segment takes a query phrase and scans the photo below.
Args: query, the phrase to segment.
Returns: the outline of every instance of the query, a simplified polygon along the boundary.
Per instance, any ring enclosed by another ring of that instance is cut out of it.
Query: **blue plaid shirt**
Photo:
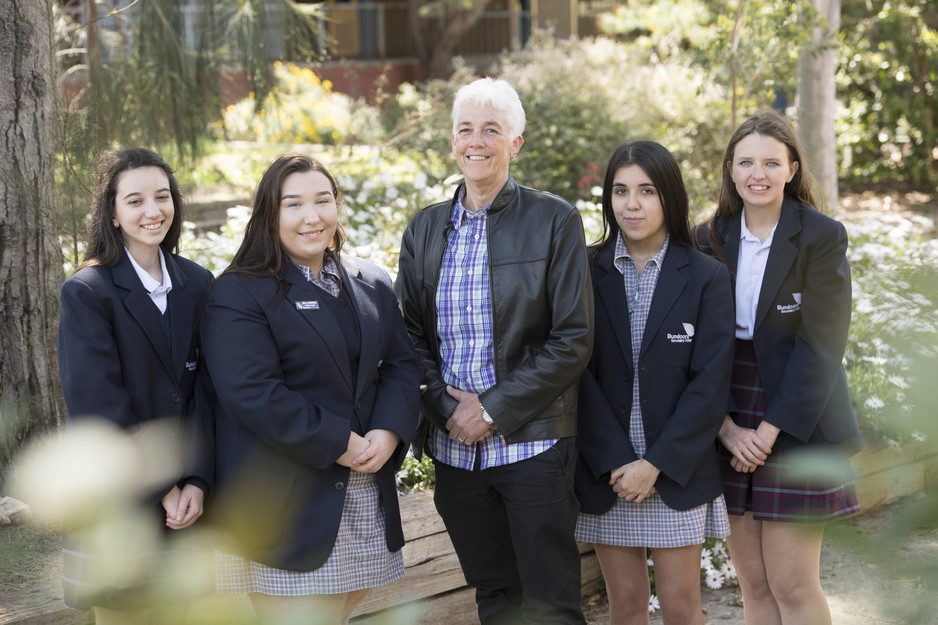
[[[487,206],[473,213],[463,207],[461,199],[457,199],[452,214],[453,230],[449,233],[436,294],[437,330],[439,336],[443,379],[449,385],[478,395],[495,384],[493,315],[489,277],[487,234]],[[478,453],[481,469],[510,464],[538,455],[555,444],[557,439],[508,445],[496,434],[478,443],[467,445],[449,438],[448,433],[437,428],[431,428],[429,444],[431,454],[439,461],[457,468],[472,470]]]
[[[657,254],[648,260],[640,274],[633,258],[630,256],[620,233],[616,240],[614,265],[623,276],[624,288],[628,301],[633,367],[634,373],[639,371],[639,358],[647,320],[663,262],[669,246],[669,234]],[[636,373],[632,379],[632,402],[630,416],[629,437],[637,458],[643,458],[647,449],[641,406],[639,377]]]
[[[311,269],[307,265],[296,264],[307,280],[312,283],[324,289],[334,297],[338,297],[340,290],[341,276],[333,253],[327,252],[324,256],[323,265],[322,269],[318,277],[314,275]]]

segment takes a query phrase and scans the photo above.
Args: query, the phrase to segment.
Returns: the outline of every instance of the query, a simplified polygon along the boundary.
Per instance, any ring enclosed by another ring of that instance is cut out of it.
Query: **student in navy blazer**
[[[579,456],[575,484],[581,507],[576,538],[594,543],[605,578],[612,624],[647,622],[650,592],[645,549],[652,548],[656,586],[665,623],[703,624],[700,595],[699,562],[705,536],[724,537],[728,528],[715,442],[727,405],[733,349],[732,296],[727,268],[692,247],[688,218],[688,202],[678,164],[666,148],[649,140],[625,143],[613,153],[606,171],[603,195],[604,239],[593,248],[591,265],[595,307],[595,342],[589,366],[581,377],[578,440]]]
[[[260,183],[245,238],[231,265],[210,289],[202,330],[207,364],[219,397],[216,427],[220,520],[235,541],[226,547],[218,575],[218,592],[248,592],[263,623],[287,622],[291,614],[322,614],[325,622],[343,622],[370,588],[403,576],[403,539],[395,478],[418,421],[421,372],[387,273],[369,262],[339,253],[345,236],[338,222],[339,193],[334,178],[322,164],[301,154],[286,154],[273,161]]]
[[[722,450],[721,466],[732,531],[728,544],[739,577],[747,624],[830,623],[830,613],[819,579],[819,561],[824,521],[855,513],[858,507],[847,458],[863,447],[842,365],[851,314],[850,271],[846,256],[847,236],[843,225],[817,211],[818,203],[793,130],[779,113],[769,110],[754,114],[737,129],[729,143],[723,163],[723,179],[717,211],[696,233],[700,246],[726,263],[734,277],[737,342],[730,409],[719,434]],[[839,475],[817,469],[818,464],[838,464],[843,468]]]
[[[154,514],[153,523],[175,530],[191,526],[202,513],[203,500],[213,481],[211,393],[200,373],[196,335],[197,321],[212,274],[198,265],[174,254],[183,221],[183,201],[171,168],[156,154],[143,148],[103,154],[98,165],[90,235],[85,260],[61,288],[58,346],[59,368],[71,427],[92,418],[103,419],[120,428],[172,467],[173,451],[178,451],[181,461],[168,481],[150,486],[143,502]],[[72,508],[66,522],[64,573],[65,602],[73,608],[95,608],[96,623],[157,622],[154,601],[146,592],[146,586],[160,580],[127,578],[98,589],[102,581],[88,572],[101,562],[116,556],[102,554],[70,526],[70,520],[84,517],[87,512]],[[123,545],[109,568],[115,570],[130,560],[152,569],[151,553]],[[141,483],[152,476],[140,476]]]

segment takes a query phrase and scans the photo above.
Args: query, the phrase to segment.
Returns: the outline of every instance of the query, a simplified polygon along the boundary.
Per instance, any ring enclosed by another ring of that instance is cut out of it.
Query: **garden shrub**
[[[274,68],[277,85],[261,102],[256,101],[253,93],[241,101],[226,108],[219,126],[225,138],[232,140],[256,141],[266,143],[306,143],[330,145],[372,143],[383,138],[383,131],[377,110],[361,101],[334,91],[330,81],[321,79],[310,69],[290,63],[276,62]]]
[[[938,240],[926,233],[934,228],[931,220],[919,217],[912,220],[885,215],[847,226],[851,240],[848,255],[853,273],[853,314],[844,362],[849,385],[859,420],[868,444],[886,443],[897,446],[927,442],[928,432],[935,428],[923,425],[909,389],[934,384],[934,373],[938,368]]]

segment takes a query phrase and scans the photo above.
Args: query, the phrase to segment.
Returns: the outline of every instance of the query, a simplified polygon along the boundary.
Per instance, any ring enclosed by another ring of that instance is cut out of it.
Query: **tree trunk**
[[[64,413],[55,361],[58,289],[63,279],[62,255],[57,236],[54,193],[54,147],[48,131],[53,125],[53,41],[51,0],[0,0],[0,472],[7,465],[15,451],[27,438],[62,424]]]
[[[811,30],[811,43],[802,50],[799,60],[798,110],[798,132],[806,154],[809,166],[819,182],[823,194],[826,212],[836,213],[839,201],[836,142],[834,126],[835,98],[836,93],[834,47],[840,21],[840,0],[812,0],[815,8],[820,14],[821,23]]]
[[[462,38],[480,19],[490,0],[473,0],[453,6],[447,6],[443,14],[443,26],[436,35],[431,34],[431,20],[440,20],[440,16],[424,17],[420,16],[420,9],[428,3],[423,0],[408,0],[408,18],[420,66],[421,80],[444,79],[450,75],[452,58],[456,48]]]

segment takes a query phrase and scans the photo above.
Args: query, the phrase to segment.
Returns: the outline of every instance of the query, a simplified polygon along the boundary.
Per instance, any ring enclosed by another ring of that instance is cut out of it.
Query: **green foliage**
[[[227,139],[253,141],[265,143],[308,143],[329,145],[363,143],[374,143],[381,139],[382,132],[377,110],[332,89],[332,82],[320,80],[312,69],[278,61],[273,64],[276,82],[266,97],[257,98],[253,92],[247,98],[226,108],[222,119],[218,124]]]
[[[775,104],[779,96],[793,100],[799,53],[810,42],[809,29],[819,20],[810,0],[737,0],[729,2],[722,0],[667,0],[663,3],[651,0],[637,0],[616,8],[612,13],[604,15],[600,23],[604,33],[629,40],[663,58],[679,55],[726,87],[729,98],[735,102],[734,111],[741,111],[740,118],[762,106]]]
[[[427,490],[433,488],[435,484],[435,473],[432,459],[425,455],[419,460],[409,452],[396,476],[397,484],[398,488],[405,491]]]
[[[930,0],[876,0],[869,3],[845,3],[841,29],[842,35],[837,73],[838,93],[843,106],[837,126],[838,145],[844,156],[841,173],[846,179],[868,181],[899,180],[936,190],[938,183],[938,4]]]

